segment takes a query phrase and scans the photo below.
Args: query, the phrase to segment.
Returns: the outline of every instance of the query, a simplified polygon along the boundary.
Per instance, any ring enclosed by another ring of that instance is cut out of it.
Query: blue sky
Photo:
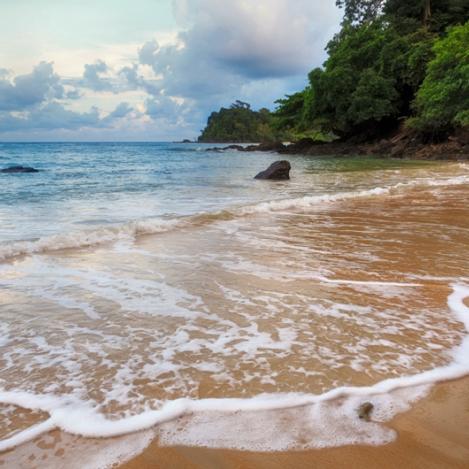
[[[0,141],[75,140],[168,140],[196,137],[210,112],[239,99],[248,101],[256,108],[264,106],[272,108],[276,99],[303,87],[307,71],[322,64],[325,57],[324,46],[338,27],[341,15],[331,0],[0,0]]]

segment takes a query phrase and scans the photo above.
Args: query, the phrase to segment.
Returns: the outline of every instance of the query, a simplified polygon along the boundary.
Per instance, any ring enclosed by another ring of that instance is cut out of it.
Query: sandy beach
[[[399,415],[388,425],[398,432],[396,442],[382,446],[354,446],[299,452],[285,452],[263,453],[219,450],[183,447],[165,448],[159,447],[157,442],[153,442],[141,455],[120,466],[121,469],[158,469],[162,468],[213,469],[256,469],[337,468],[364,469],[368,468],[393,469],[399,467],[403,469],[438,468],[469,468],[469,377],[460,380],[436,384],[429,396],[416,404],[409,412]]]
[[[252,176],[242,171],[238,186],[248,192],[234,204],[231,184],[221,187],[231,204],[229,208],[167,219],[152,219],[55,235],[35,242],[6,244],[2,252],[6,260],[0,267],[3,353],[0,357],[4,387],[1,393],[0,462],[2,468],[103,469],[126,463],[128,468],[182,468],[411,467],[468,467],[469,379],[447,382],[469,374],[467,246],[469,227],[466,165],[383,162],[379,160],[313,160],[305,158],[293,184],[252,186]],[[369,401],[373,406],[370,423],[359,419],[357,410]],[[216,161],[231,166],[245,156],[234,153]],[[282,197],[271,197],[273,191],[282,191]],[[214,161],[207,151],[206,164]],[[328,190],[334,183],[340,190]]]

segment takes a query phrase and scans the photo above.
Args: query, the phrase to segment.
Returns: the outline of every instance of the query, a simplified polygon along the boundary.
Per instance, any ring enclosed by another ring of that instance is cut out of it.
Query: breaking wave
[[[91,247],[115,242],[121,240],[131,240],[143,235],[157,234],[183,228],[195,227],[219,221],[229,220],[244,216],[286,210],[304,210],[320,205],[361,198],[391,195],[399,191],[417,187],[431,187],[461,185],[469,183],[469,176],[462,175],[457,177],[437,179],[418,179],[385,187],[378,187],[360,191],[318,195],[264,202],[213,212],[209,212],[169,219],[160,218],[132,221],[121,225],[101,227],[96,229],[57,234],[29,241],[15,241],[0,245],[0,263],[16,257],[39,253],[43,253],[71,249]]]

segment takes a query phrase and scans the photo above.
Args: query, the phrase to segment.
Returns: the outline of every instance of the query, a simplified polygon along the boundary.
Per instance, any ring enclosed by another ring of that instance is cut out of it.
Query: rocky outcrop
[[[460,129],[446,140],[435,143],[425,143],[415,134],[409,131],[404,130],[400,132],[392,138],[382,140],[377,143],[364,145],[361,148],[361,153],[376,155],[390,156],[394,158],[407,158],[427,160],[457,160],[469,158],[469,129]]]
[[[374,407],[374,405],[370,402],[366,402],[362,404],[361,404],[357,410],[358,415],[360,419],[369,422],[371,419],[371,415],[373,411]]]
[[[415,133],[406,129],[401,129],[392,137],[369,143],[354,143],[350,141],[337,141],[329,143],[321,143],[309,138],[302,139],[297,142],[286,145],[280,142],[246,146],[236,145],[210,149],[214,151],[235,150],[246,152],[275,152],[285,155],[340,156],[368,155],[397,158],[436,160],[469,160],[469,128],[459,128],[455,133],[446,140],[436,143],[426,143]]]
[[[211,151],[220,152],[228,150],[236,150],[242,152],[276,152],[280,153],[284,151],[286,147],[283,143],[279,142],[272,143],[264,143],[253,145],[241,146],[243,145],[236,145],[236,144],[223,147],[215,147],[207,149],[207,151]]]
[[[17,166],[12,166],[0,170],[0,173],[36,173],[40,171],[36,169],[31,167],[27,167],[19,165],[15,165]]]
[[[250,145],[246,147],[243,148],[243,151],[252,152],[256,151],[261,152],[279,152],[279,153],[285,150],[285,145],[281,142],[273,142],[271,143],[263,143],[256,145]]]
[[[255,176],[255,179],[260,179],[281,180],[289,180],[290,178],[289,174],[291,169],[291,165],[288,161],[284,160],[285,161],[278,161],[273,163],[269,168]]]
[[[245,147],[244,147],[240,145],[233,144],[225,147],[215,147],[209,148],[205,151],[216,152],[223,152],[228,150],[245,151]]]
[[[316,146],[321,143],[309,138],[303,138],[298,141],[287,146],[280,150],[279,153],[290,154],[303,154],[308,151],[311,147]]]

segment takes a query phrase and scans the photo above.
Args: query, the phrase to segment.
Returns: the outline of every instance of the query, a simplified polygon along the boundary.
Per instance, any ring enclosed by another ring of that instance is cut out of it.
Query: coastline
[[[243,469],[254,468],[291,469],[301,467],[337,468],[341,467],[360,468],[378,468],[383,469],[401,467],[408,469],[433,468],[437,469],[466,468],[469,463],[469,376],[457,380],[438,383],[434,386],[427,397],[415,403],[408,412],[397,415],[387,426],[394,429],[398,434],[394,442],[381,446],[347,446],[317,450],[263,453],[184,447],[160,447],[157,442],[153,442],[138,456],[119,466],[122,469],[198,468]]]
[[[350,156],[357,155],[387,157],[402,159],[431,160],[441,160],[456,161],[469,159],[469,132],[466,128],[442,142],[436,143],[424,143],[419,139],[408,133],[401,132],[391,138],[366,143],[342,142],[337,141],[326,143],[318,142],[308,138],[302,139],[295,143],[285,144],[280,142],[249,144],[234,144],[222,147],[215,147],[209,150],[216,151],[222,151],[228,149],[249,152],[259,151],[264,152],[274,152],[284,155],[334,156]],[[203,142],[207,143],[221,143],[219,142]]]

